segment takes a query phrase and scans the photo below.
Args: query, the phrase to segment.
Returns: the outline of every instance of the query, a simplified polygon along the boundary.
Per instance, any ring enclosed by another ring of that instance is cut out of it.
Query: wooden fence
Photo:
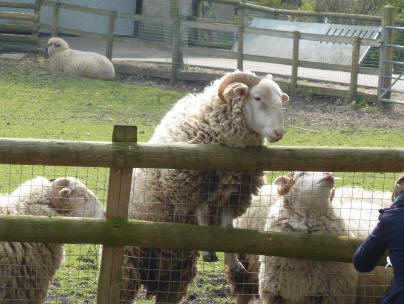
[[[132,168],[161,168],[207,170],[300,170],[355,172],[397,172],[404,171],[404,149],[320,147],[270,147],[239,149],[230,148],[222,145],[158,144],[137,143],[136,127],[114,126],[113,142],[85,142],[17,139],[0,139],[0,164],[68,166],[111,167],[108,192],[106,219],[80,218],[64,218],[0,216],[0,241],[25,241],[40,242],[104,244],[98,288],[98,303],[119,303],[123,257],[123,245],[131,245],[158,248],[172,248],[262,254],[323,260],[350,262],[354,251],[362,240],[320,235],[309,235],[298,233],[262,233],[254,231],[207,227],[170,223],[156,223],[141,221],[128,220],[128,205]]]
[[[32,3],[22,3],[6,2],[0,1],[0,8],[25,9],[32,10],[32,13],[2,12],[0,12],[0,19],[6,19],[8,23],[0,24],[0,47],[5,51],[29,52],[38,53],[38,45],[40,14],[41,0],[36,0]]]
[[[172,27],[172,44],[147,42],[151,46],[171,51],[171,73],[159,69],[146,71],[135,67],[131,68],[120,64],[116,66],[118,72],[139,74],[146,73],[146,76],[169,77],[173,82],[178,79],[185,80],[194,80],[199,77],[201,73],[194,74],[178,70],[182,61],[182,54],[186,52],[195,55],[200,55],[209,57],[235,59],[237,60],[237,68],[242,70],[245,60],[283,64],[292,66],[292,73],[289,85],[291,96],[295,95],[299,87],[297,82],[298,78],[298,67],[350,72],[351,74],[349,90],[338,90],[330,88],[312,88],[312,93],[327,94],[334,96],[342,96],[354,99],[358,93],[358,73],[378,74],[381,81],[379,69],[359,66],[359,48],[363,46],[380,47],[381,39],[362,39],[358,37],[343,37],[326,35],[253,28],[247,26],[245,10],[252,10],[269,13],[302,17],[330,17],[341,18],[365,22],[377,22],[383,25],[404,24],[404,19],[395,19],[395,9],[390,6],[385,7],[382,16],[372,16],[353,14],[310,12],[276,9],[236,0],[212,0],[216,2],[231,5],[239,8],[240,13],[238,23],[223,23],[210,21],[199,18],[195,20],[185,20],[179,17],[178,6],[178,0],[170,0],[170,18],[146,16],[122,13],[100,9],[94,9],[76,5],[66,4],[48,0],[44,0],[43,4],[54,8],[54,17],[52,26],[41,24],[45,28],[51,31],[53,36],[57,36],[59,33],[100,38],[106,40],[106,56],[112,58],[113,42],[126,39],[114,35],[114,28],[116,17],[140,22],[145,21]],[[299,60],[299,42],[302,40],[351,44],[353,48],[352,53],[352,65],[331,64]],[[245,54],[243,52],[243,34],[254,34],[290,38],[293,42],[293,57],[289,59]],[[181,44],[181,28],[190,28],[230,32],[236,37],[239,46],[237,51],[200,47],[194,47]],[[106,35],[65,28],[59,26],[59,12],[60,8],[107,16],[109,16],[109,23]],[[214,75],[204,75],[203,80],[211,80],[218,77]],[[368,96],[362,96],[373,101],[377,101],[377,95]]]

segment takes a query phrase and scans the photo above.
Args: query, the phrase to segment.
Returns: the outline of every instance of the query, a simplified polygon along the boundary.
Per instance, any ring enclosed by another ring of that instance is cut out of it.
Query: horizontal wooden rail
[[[38,37],[34,35],[27,35],[9,34],[0,34],[0,41],[20,42],[25,43],[31,43],[36,44],[38,41]]]
[[[20,20],[37,22],[39,20],[39,16],[38,16],[34,14],[23,13],[9,12],[0,12],[0,19]]]
[[[0,32],[4,32],[6,33],[10,32],[17,33],[30,33],[37,32],[39,27],[38,25],[34,24],[0,24]]]
[[[329,261],[351,262],[353,254],[363,240],[324,235],[296,233],[260,232],[242,229],[232,229],[217,227],[208,227],[171,223],[163,223],[118,219],[69,218],[25,216],[0,216],[0,241],[39,242],[80,244],[82,243],[111,245],[115,246],[130,245],[157,248],[167,248],[191,250],[201,250],[231,252],[260,254]]]
[[[0,163],[7,164],[80,166],[89,167],[121,167],[144,168],[162,168],[208,170],[304,170],[357,172],[397,172],[404,171],[404,148],[370,148],[348,147],[286,147],[276,146],[257,148],[236,149],[220,145],[164,144],[93,142],[85,142],[2,138],[0,142]]]
[[[37,46],[36,45],[20,44],[13,44],[17,42],[13,42],[7,43],[2,41],[1,46],[4,51],[15,52],[20,52],[37,53],[39,50]]]
[[[36,5],[32,3],[26,3],[8,2],[0,1],[0,7],[18,8],[21,9],[30,9],[34,10],[36,7]]]

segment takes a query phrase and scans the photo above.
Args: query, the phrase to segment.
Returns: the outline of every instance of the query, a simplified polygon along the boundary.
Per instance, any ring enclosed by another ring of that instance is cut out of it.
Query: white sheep
[[[389,207],[391,203],[392,192],[388,191],[372,191],[357,187],[344,186],[336,189],[332,206],[335,212],[345,225],[350,237],[359,238],[366,238],[378,223],[379,209]],[[363,303],[372,304],[380,303],[382,299],[391,287],[391,283],[393,276],[391,267],[386,269],[382,266],[377,266],[372,272],[366,273],[359,273],[359,280],[357,284],[356,299],[357,304]]]
[[[265,137],[270,142],[280,141],[284,132],[282,108],[282,102],[287,101],[288,97],[270,77],[260,78],[251,73],[237,71],[226,75],[205,89],[202,94],[188,95],[175,104],[158,125],[149,143],[160,143],[221,144],[232,147],[263,146]],[[263,172],[239,171],[232,172],[222,171],[207,171],[152,169],[139,169],[135,171],[128,216],[133,219],[203,225],[220,225],[224,227],[232,227],[232,220],[245,212],[250,205],[252,195],[257,193],[263,182]],[[124,285],[120,300],[132,301],[142,284],[146,289],[148,297],[156,296],[156,302],[180,303],[185,296],[189,285],[193,280],[197,271],[196,265],[199,253],[195,251],[126,247],[126,255],[124,271]],[[225,264],[234,272],[245,271],[244,267],[236,259],[235,254],[225,253]],[[212,258],[213,254],[201,252],[206,261]]]
[[[61,265],[64,255],[63,244],[24,242],[0,242],[0,303],[18,303],[44,303],[49,286],[56,271]],[[0,213],[12,215],[59,216],[69,216],[104,217],[105,213],[104,208],[93,193],[82,183],[74,177],[60,178],[50,181],[43,177],[37,177],[23,184],[9,195],[0,195]]]
[[[86,77],[103,79],[104,80],[113,80],[115,77],[115,70],[113,65],[107,57],[94,52],[89,52],[71,49],[66,41],[61,38],[53,37],[48,40],[47,51],[49,58],[50,67],[54,71]]]
[[[319,301],[323,303],[354,303],[358,276],[350,263],[308,260],[273,256],[260,256],[259,293],[262,303],[308,304]],[[331,207],[331,202],[333,195],[334,178],[332,173],[312,172],[292,172],[285,176],[279,177],[274,182],[279,185],[278,192],[282,196],[278,208],[276,208],[277,203],[269,209],[265,231],[314,233],[312,234],[346,235],[346,230],[344,225]]]

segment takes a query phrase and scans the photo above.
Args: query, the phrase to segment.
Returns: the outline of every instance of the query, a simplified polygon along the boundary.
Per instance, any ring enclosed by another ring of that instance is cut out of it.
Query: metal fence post
[[[379,106],[381,103],[381,97],[389,99],[391,95],[389,91],[385,92],[385,90],[388,90],[391,85],[391,78],[393,66],[392,64],[385,61],[391,61],[393,58],[393,50],[391,47],[387,47],[386,44],[393,44],[393,31],[386,28],[386,26],[394,26],[395,17],[397,10],[396,8],[390,5],[383,6],[382,19],[382,29],[381,38],[384,44],[380,47],[379,64],[379,68],[378,91],[378,100]]]
[[[354,102],[357,92],[358,75],[359,71],[359,61],[360,51],[361,39],[359,36],[355,36],[353,39],[352,47],[353,45],[352,56],[351,74],[350,85],[350,100]]]
[[[101,267],[98,285],[97,300],[97,304],[114,304],[120,302],[120,296],[122,281],[122,269],[124,258],[124,246],[110,246],[104,245],[102,254]],[[120,218],[127,219],[133,168],[110,167],[110,171],[108,192],[106,214],[106,218]],[[114,126],[112,142],[137,142],[137,127],[133,126]]]
[[[111,11],[109,17],[108,31],[107,36],[106,53],[106,57],[110,59],[110,61],[112,57],[113,43],[114,37],[115,23],[117,15],[117,11]]]
[[[300,36],[300,32],[294,30],[293,35],[293,60],[292,65],[291,86],[291,96],[296,96],[297,86],[298,71],[299,61],[299,48]]]

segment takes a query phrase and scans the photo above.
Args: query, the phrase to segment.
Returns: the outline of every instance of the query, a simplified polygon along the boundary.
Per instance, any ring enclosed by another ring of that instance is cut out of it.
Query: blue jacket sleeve
[[[360,245],[356,251],[353,259],[354,267],[360,272],[369,272],[373,270],[377,265],[379,261],[382,257],[388,246],[387,239],[386,231],[387,227],[386,223],[381,220],[382,216],[380,216],[379,219],[380,220],[378,224],[372,232],[367,238],[365,242]]]

